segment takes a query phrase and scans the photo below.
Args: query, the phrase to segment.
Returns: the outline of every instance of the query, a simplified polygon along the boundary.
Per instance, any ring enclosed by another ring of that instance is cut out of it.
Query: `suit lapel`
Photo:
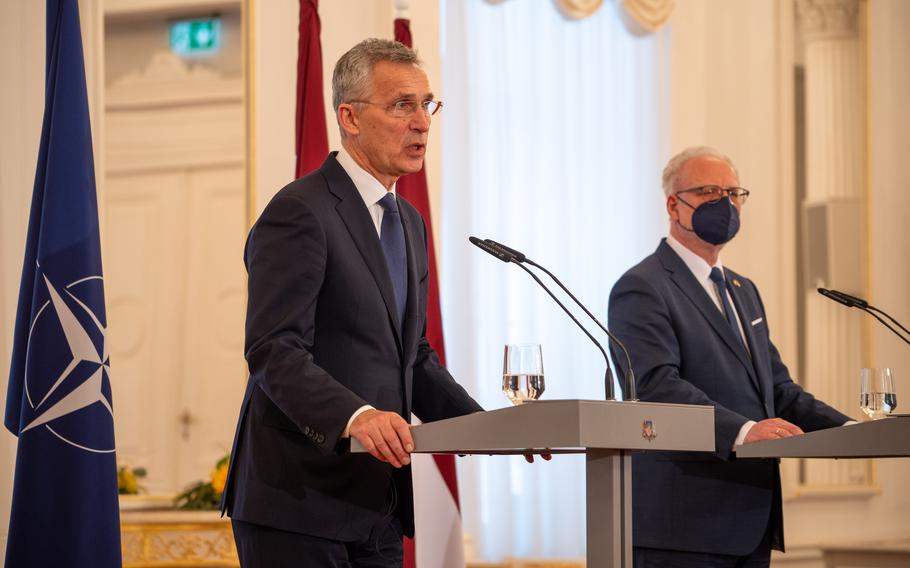
[[[391,326],[393,327],[398,348],[402,352],[402,334],[396,313],[394,291],[382,247],[376,232],[374,223],[362,198],[348,175],[335,159],[335,152],[326,159],[321,169],[328,182],[328,188],[339,200],[336,209],[367,266],[376,282],[386,307]]]
[[[685,264],[666,242],[662,241],[658,249],[657,254],[665,268],[671,272],[671,279],[683,293],[696,307],[744,367],[754,387],[760,392],[759,382],[747,353],[739,340],[722,314]]]
[[[738,314],[752,357],[752,363],[757,375],[758,387],[764,402],[768,417],[774,416],[773,403],[773,388],[770,370],[767,366],[767,360],[759,355],[768,352],[768,347],[763,340],[758,337],[753,328],[752,321],[756,316],[763,317],[757,311],[746,308],[756,304],[749,299],[746,291],[735,274],[726,274],[728,281],[732,279],[733,285],[729,287],[735,308]]]

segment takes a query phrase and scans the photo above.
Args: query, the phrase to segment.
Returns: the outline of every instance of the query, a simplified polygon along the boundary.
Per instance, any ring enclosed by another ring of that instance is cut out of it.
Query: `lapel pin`
[[[738,281],[739,280],[734,278],[732,281],[734,286],[739,287],[741,287],[741,283]]]

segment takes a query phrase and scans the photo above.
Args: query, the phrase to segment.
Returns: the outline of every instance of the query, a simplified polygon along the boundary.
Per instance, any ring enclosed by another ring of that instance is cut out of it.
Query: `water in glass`
[[[863,412],[871,419],[876,420],[888,416],[896,407],[896,393],[890,368],[862,368],[861,373],[861,384],[860,405]]]
[[[525,402],[538,399],[544,391],[545,387],[541,348],[540,344],[529,344],[525,345],[505,345],[504,356],[502,390],[513,404],[521,404]]]

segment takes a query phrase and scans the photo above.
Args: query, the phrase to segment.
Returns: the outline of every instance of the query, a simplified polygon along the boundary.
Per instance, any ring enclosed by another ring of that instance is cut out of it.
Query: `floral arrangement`
[[[136,495],[145,492],[145,487],[140,484],[139,480],[147,476],[147,470],[141,467],[133,468],[123,466],[118,468],[117,472],[118,492],[121,495]]]
[[[211,472],[209,481],[199,481],[175,497],[175,505],[178,509],[191,510],[211,510],[218,509],[226,481],[230,455],[226,455],[218,461]]]

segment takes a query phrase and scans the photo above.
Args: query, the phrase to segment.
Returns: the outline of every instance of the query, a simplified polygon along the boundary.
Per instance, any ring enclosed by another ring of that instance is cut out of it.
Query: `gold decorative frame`
[[[208,522],[168,523],[145,522],[121,523],[121,548],[124,568],[204,567],[213,568],[240,568],[229,519],[224,518]]]

